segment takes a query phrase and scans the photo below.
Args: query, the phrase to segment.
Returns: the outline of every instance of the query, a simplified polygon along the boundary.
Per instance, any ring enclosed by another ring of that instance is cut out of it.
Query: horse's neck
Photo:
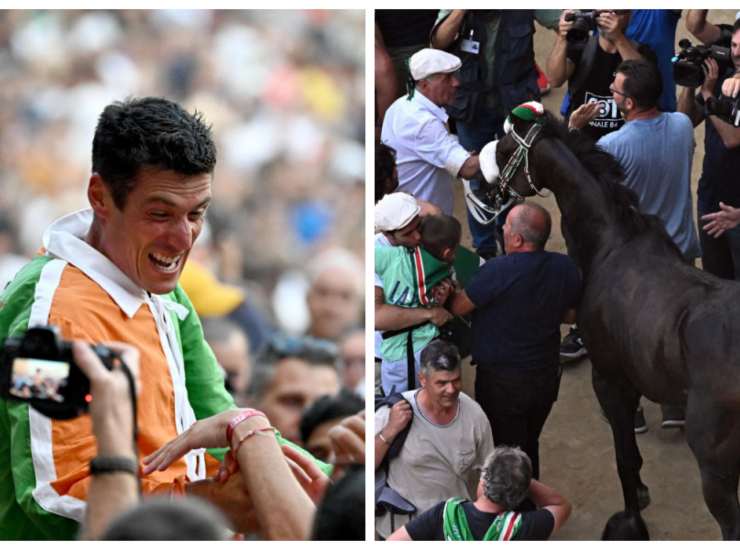
[[[564,143],[554,139],[546,139],[531,151],[535,156],[536,167],[546,167],[536,173],[537,184],[551,190],[555,196],[561,215],[564,234],[570,255],[574,257],[584,271],[588,271],[591,265],[596,258],[609,252],[619,239],[615,239],[614,232],[613,208],[609,205],[599,183],[582,165]]]

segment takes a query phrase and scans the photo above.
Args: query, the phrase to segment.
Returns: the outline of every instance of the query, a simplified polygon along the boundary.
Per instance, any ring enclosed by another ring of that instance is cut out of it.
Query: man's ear
[[[443,249],[442,256],[443,261],[448,262],[452,259],[454,255],[455,250],[456,249],[447,247]]]
[[[112,196],[108,188],[105,184],[101,176],[97,173],[93,173],[90,178],[87,191],[88,200],[96,218],[101,219],[107,219],[110,215],[111,208],[115,207],[113,203]]]

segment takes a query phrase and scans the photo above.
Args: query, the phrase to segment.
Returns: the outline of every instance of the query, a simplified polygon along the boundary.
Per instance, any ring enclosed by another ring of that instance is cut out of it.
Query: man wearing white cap
[[[452,215],[454,202],[452,182],[455,177],[472,178],[478,171],[478,157],[470,153],[460,145],[456,136],[450,134],[446,126],[448,116],[443,107],[452,101],[459,82],[454,73],[460,68],[461,63],[458,57],[441,50],[426,48],[411,56],[409,63],[410,72],[414,82],[414,88],[409,95],[397,99],[386,112],[381,134],[381,142],[395,150],[399,184],[398,190],[428,201],[440,207],[443,213]]]
[[[421,239],[419,228],[422,216],[439,213],[439,209],[433,205],[424,201],[419,201],[407,193],[396,192],[385,196],[375,206],[375,247],[394,246],[402,246],[413,248],[419,245]],[[381,332],[400,330],[425,322],[431,322],[440,327],[452,317],[444,308],[438,306],[430,308],[423,307],[409,308],[386,303],[382,279],[376,273],[375,278],[375,356],[380,358]],[[383,364],[381,368],[382,386],[386,394],[395,386],[395,391],[402,391],[408,388],[401,381],[407,377],[406,363],[395,365]],[[393,373],[399,374],[394,379]],[[416,357],[417,365],[420,358]]]

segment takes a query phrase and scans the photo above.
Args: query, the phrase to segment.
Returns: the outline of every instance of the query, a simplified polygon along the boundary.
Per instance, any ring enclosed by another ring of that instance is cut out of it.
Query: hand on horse
[[[581,129],[587,125],[598,116],[602,106],[597,102],[588,102],[590,103],[585,103],[572,112],[569,118],[568,125],[569,129]]]
[[[395,404],[391,408],[388,422],[382,430],[384,437],[389,441],[395,438],[408,424],[413,416],[413,412],[409,403],[404,398]]]
[[[716,238],[722,235],[725,231],[736,227],[740,222],[740,208],[735,208],[720,202],[720,210],[716,212],[701,216],[703,221],[707,222],[702,229],[712,236]]]

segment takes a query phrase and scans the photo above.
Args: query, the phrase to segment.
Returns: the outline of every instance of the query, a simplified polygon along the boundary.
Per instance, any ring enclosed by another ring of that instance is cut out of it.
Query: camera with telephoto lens
[[[61,339],[55,326],[29,328],[22,337],[10,337],[6,339],[0,352],[0,397],[25,401],[42,414],[55,419],[67,419],[74,418],[87,411],[91,400],[89,380],[74,361],[71,343]],[[121,361],[117,352],[99,344],[90,347],[107,369],[111,370],[116,361]]]
[[[709,58],[713,58],[718,64],[721,75],[732,62],[730,48],[713,45],[694,45],[686,38],[678,42],[681,49],[677,55],[672,58],[674,81],[679,85],[692,88],[700,87],[705,82],[704,61]]]
[[[567,31],[566,36],[567,42],[577,45],[582,45],[587,42],[591,32],[597,29],[597,20],[600,10],[579,10],[572,13],[567,13],[564,17],[564,21],[573,23],[572,27]]]
[[[731,98],[724,96],[717,98],[711,97],[707,100],[706,105],[707,113],[711,115],[715,115],[736,127],[740,127],[740,95],[735,98]]]

